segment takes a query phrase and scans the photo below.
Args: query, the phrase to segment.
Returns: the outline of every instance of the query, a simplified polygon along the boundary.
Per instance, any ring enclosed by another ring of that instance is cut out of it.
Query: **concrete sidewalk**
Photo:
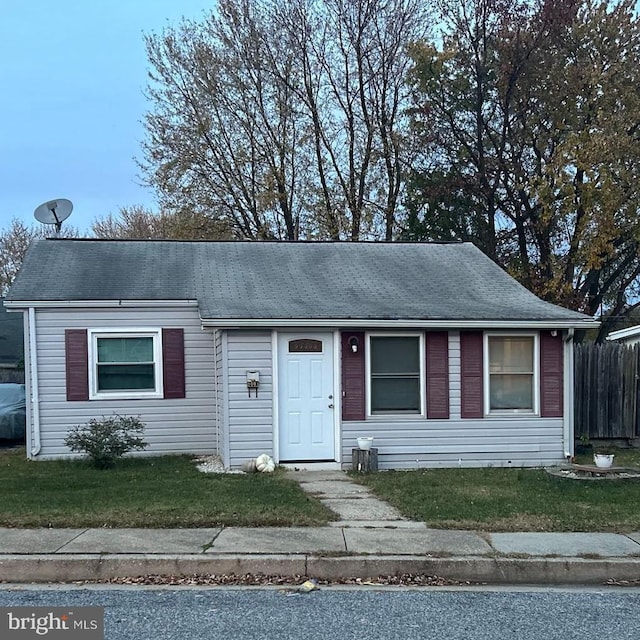
[[[600,584],[609,580],[637,582],[640,578],[640,533],[626,535],[599,533],[483,533],[464,531],[383,527],[229,528],[157,530],[151,529],[0,529],[0,582],[61,582],[147,575],[237,574],[298,575],[332,580],[353,577],[369,578],[410,573],[434,575],[453,580],[504,584]]]

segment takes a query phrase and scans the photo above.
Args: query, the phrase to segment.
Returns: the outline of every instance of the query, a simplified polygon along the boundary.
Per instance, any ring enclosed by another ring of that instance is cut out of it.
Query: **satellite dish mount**
[[[34,212],[35,219],[44,224],[55,225],[56,233],[56,237],[61,229],[63,221],[69,217],[73,209],[73,206],[70,200],[62,198],[45,202],[37,207]]]

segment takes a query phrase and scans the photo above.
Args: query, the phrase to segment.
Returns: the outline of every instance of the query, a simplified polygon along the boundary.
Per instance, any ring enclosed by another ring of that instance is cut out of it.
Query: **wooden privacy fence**
[[[603,344],[578,344],[574,346],[575,398],[575,437],[585,435],[590,438],[629,439],[640,437],[640,428],[638,410],[638,385],[640,345],[630,347],[615,343]]]

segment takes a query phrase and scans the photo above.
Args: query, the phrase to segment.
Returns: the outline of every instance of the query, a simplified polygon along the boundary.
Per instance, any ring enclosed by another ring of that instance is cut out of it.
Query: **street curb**
[[[438,558],[422,556],[352,556],[329,557],[310,555],[250,555],[226,554],[212,555],[101,554],[71,555],[50,554],[46,555],[0,555],[0,582],[33,583],[92,581],[149,575],[185,576],[198,574],[233,575],[257,574],[287,576],[306,576],[327,580],[337,580],[356,577],[363,579],[406,574],[424,574],[462,582],[523,585],[528,584],[562,585],[602,584],[608,581],[636,581],[640,579],[640,558],[581,559],[577,558],[527,558],[481,557]]]
[[[152,554],[77,554],[65,556],[56,555],[32,555],[26,556],[12,555],[0,556],[0,581],[13,583],[44,582],[100,581],[121,577],[135,577],[147,575],[167,575],[174,576],[202,574],[231,575],[260,574],[268,575],[301,576],[306,574],[306,555],[230,555],[210,556],[199,554],[170,555]]]
[[[419,556],[360,556],[340,558],[308,558],[308,575],[322,579],[338,579],[351,576],[372,577],[383,575],[399,575],[407,573],[433,575],[455,581],[494,584],[511,584],[515,585],[532,584],[601,584],[611,580],[636,580],[640,578],[640,559],[621,559],[529,558],[479,557],[438,558]]]

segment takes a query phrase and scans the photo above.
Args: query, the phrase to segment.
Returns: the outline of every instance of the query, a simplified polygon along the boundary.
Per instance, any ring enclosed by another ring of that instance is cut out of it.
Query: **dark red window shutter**
[[[346,421],[365,420],[365,337],[364,332],[343,332],[341,336],[342,358],[342,419]],[[357,352],[353,352],[352,345],[357,340]]]
[[[540,332],[540,381],[541,417],[563,417],[563,344],[561,335],[552,336],[549,331]]]
[[[427,419],[446,419],[450,418],[449,405],[449,365],[448,332],[428,332],[426,336],[426,375],[427,397]]]
[[[184,330],[179,328],[177,329],[162,329],[163,373],[164,395],[165,399],[185,398],[185,373],[184,350]]]
[[[69,329],[65,331],[65,360],[66,382],[66,396],[68,401],[84,401],[89,399],[88,368],[88,353],[87,330],[83,329]]]
[[[461,347],[461,418],[483,418],[483,332],[467,332],[463,331],[460,335]]]

